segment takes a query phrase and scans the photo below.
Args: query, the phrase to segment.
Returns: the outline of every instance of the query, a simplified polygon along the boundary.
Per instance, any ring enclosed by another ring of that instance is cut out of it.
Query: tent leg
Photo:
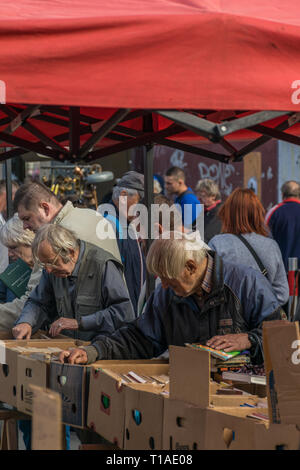
[[[147,146],[143,146],[144,173],[145,200],[146,205],[148,213],[148,237],[146,240],[146,250],[147,254],[152,242],[151,235],[151,228],[152,224],[151,215],[151,206],[153,203],[153,170],[154,152],[153,147],[149,150]],[[155,280],[154,276],[146,272],[146,298],[148,299],[151,293],[155,288]]]
[[[7,219],[11,218],[13,215],[13,211],[12,190],[12,163],[11,159],[7,159],[5,162],[6,183],[7,206]]]

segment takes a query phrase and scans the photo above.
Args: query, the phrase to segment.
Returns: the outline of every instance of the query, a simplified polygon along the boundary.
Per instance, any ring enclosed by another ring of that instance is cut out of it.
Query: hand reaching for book
[[[206,342],[206,345],[213,348],[223,350],[226,352],[235,351],[242,351],[250,348],[251,346],[247,333],[240,333],[236,334],[231,334],[219,336],[215,336]]]

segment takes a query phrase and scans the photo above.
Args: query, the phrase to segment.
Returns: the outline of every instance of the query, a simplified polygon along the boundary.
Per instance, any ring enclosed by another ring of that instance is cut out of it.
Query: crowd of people
[[[214,181],[207,179],[200,180],[194,191],[187,186],[184,170],[173,166],[165,174],[163,181],[156,176],[154,183],[155,193],[154,204],[158,205],[157,234],[146,254],[143,236],[143,220],[135,209],[144,202],[144,176],[132,170],[117,181],[108,204],[95,210],[75,207],[70,200],[63,204],[43,183],[33,182],[16,187],[13,193],[15,214],[10,220],[1,220],[0,247],[12,259],[21,258],[32,269],[25,294],[19,298],[3,297],[0,306],[0,330],[11,330],[16,339],[28,339],[39,329],[46,330],[51,337],[61,334],[88,341],[91,345],[64,351],[60,356],[60,361],[75,364],[88,364],[100,359],[147,359],[167,354],[169,344],[182,346],[186,343],[199,343],[227,351],[248,350],[253,364],[263,364],[262,325],[264,321],[286,319],[289,288],[287,279],[288,257],[297,257],[300,262],[300,184],[295,181],[286,182],[282,188],[283,201],[266,214],[261,202],[252,189],[236,188],[223,203],[219,189]],[[145,288],[146,270],[155,277],[155,288],[147,299]],[[5,185],[0,186],[0,203],[5,190]],[[169,218],[165,218],[163,208],[168,208]]]

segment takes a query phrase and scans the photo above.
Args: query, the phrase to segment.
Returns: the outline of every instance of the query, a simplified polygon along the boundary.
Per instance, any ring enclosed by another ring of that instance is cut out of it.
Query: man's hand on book
[[[12,329],[12,333],[15,339],[29,339],[31,338],[32,328],[30,324],[26,323],[21,323],[17,325]]]
[[[250,348],[251,346],[247,333],[239,333],[237,334],[231,334],[219,336],[215,336],[208,340],[206,344],[208,346],[218,350],[224,350],[225,352],[238,351],[242,351]]]
[[[77,320],[75,319],[61,317],[57,320],[52,323],[50,328],[49,331],[50,336],[54,337],[58,335],[63,330],[67,330],[65,329],[72,330],[77,330],[79,326]]]

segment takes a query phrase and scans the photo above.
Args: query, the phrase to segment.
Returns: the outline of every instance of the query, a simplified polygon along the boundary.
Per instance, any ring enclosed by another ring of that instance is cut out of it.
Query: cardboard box
[[[42,339],[52,340],[56,340],[63,339],[67,341],[74,341],[74,338],[71,338],[67,336],[60,334],[52,338],[50,337],[49,336],[48,332],[42,330],[38,330],[35,334],[32,335],[30,339],[31,341],[36,340],[38,341]],[[12,334],[12,330],[0,330],[0,340],[14,340],[14,338]]]
[[[205,434],[205,450],[255,450],[256,446],[256,433],[258,426],[266,430],[266,423],[259,420],[246,417],[255,411],[267,415],[267,409],[235,407],[219,407],[221,408],[207,409],[207,416]]]
[[[206,449],[213,449],[246,450],[298,450],[300,445],[300,433],[295,425],[272,424],[268,421],[260,421],[246,416],[251,414],[251,409],[232,407],[234,408],[223,408],[209,410],[206,432]],[[267,410],[257,408],[252,411],[266,414]],[[226,446],[224,448],[223,440]]]
[[[256,405],[260,399],[255,395],[221,395],[217,394],[217,390],[223,388],[221,385],[211,381],[210,362],[210,352],[183,347],[170,346],[169,350],[170,354],[170,399],[177,400],[186,402],[202,408],[207,408],[212,405],[217,406],[238,406],[246,403]]]
[[[165,450],[253,450],[257,448],[263,448],[263,443],[258,441],[265,436],[267,431],[265,422],[246,417],[254,411],[266,414],[266,409],[237,407],[216,407],[204,409],[181,401],[169,399],[165,401],[164,408],[163,449]],[[272,436],[268,434],[269,441],[272,441]]]
[[[169,367],[165,362],[155,361],[125,361],[121,361],[114,365],[105,364],[99,368],[93,367],[90,376],[90,384],[87,425],[102,436],[107,440],[121,448],[124,448],[125,405],[125,391],[127,387],[138,390],[147,390],[148,384],[124,384],[119,374],[126,374],[131,371],[149,376],[165,374],[168,375]]]
[[[124,450],[162,450],[163,442],[163,418],[164,402],[166,398],[162,394],[161,388],[158,389],[154,386],[149,385],[146,389],[139,390],[128,387],[125,390],[125,425]]]
[[[162,444],[164,450],[199,450],[205,447],[204,441],[206,421],[206,410],[182,401],[176,400],[169,398],[164,401],[163,437],[163,446]]]
[[[267,379],[268,400],[269,408],[269,418],[271,423],[278,424],[295,424],[300,425],[300,353],[299,349],[300,343],[299,322],[277,321],[263,323],[263,342],[265,361],[265,367]]]
[[[47,389],[45,389],[32,385],[33,401],[32,435],[32,450],[63,450],[63,439],[61,421],[61,397],[56,393]]]
[[[33,393],[31,387],[33,385],[38,386],[44,389],[49,387],[49,361],[41,360],[25,355],[19,355],[17,362],[18,366],[17,381],[17,409],[27,414],[32,415],[33,409]]]
[[[89,383],[88,378],[89,367],[78,365],[62,364],[55,361],[50,361],[49,388],[59,393],[62,399],[62,422],[71,426],[83,428],[86,426],[86,419],[88,396],[88,387]]]
[[[18,373],[18,357],[22,353],[15,349],[18,347],[27,348],[31,348],[33,347],[42,350],[49,347],[55,348],[66,349],[72,346],[87,344],[80,341],[60,339],[62,340],[13,340],[1,341],[0,355],[1,359],[0,364],[0,401],[7,403],[17,408]],[[32,354],[32,350],[28,349],[28,352],[23,351],[22,354]]]
[[[132,364],[133,361],[127,360],[117,361],[119,360],[106,360],[98,361],[89,365],[80,365],[62,364],[52,360],[50,364],[49,381],[49,388],[61,394],[63,407],[63,423],[76,427],[83,428],[87,427],[91,423],[93,429],[93,418],[87,420],[87,413],[89,402],[89,393],[91,378],[91,370],[94,371],[102,367],[114,366],[122,364]],[[135,363],[141,363],[166,364],[166,361],[152,360],[154,361],[145,361],[139,360]],[[92,385],[92,394],[95,387]],[[95,376],[98,377],[97,371]]]
[[[300,432],[296,425],[273,424],[271,423],[268,428],[262,427],[256,427],[255,446],[255,450],[299,450],[300,446]]]

